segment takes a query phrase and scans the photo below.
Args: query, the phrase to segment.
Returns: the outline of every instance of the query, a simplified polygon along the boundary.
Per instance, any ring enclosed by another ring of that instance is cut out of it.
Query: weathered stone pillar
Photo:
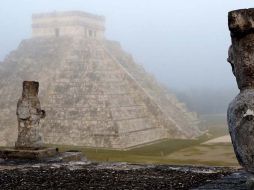
[[[228,110],[227,117],[228,121],[229,129],[236,156],[239,162],[246,170],[252,174],[254,174],[254,9],[243,9],[241,10],[237,10],[230,12],[228,17],[229,25],[229,29],[231,33],[232,44],[229,50],[229,56],[228,60],[232,66],[233,74],[235,75],[240,93],[236,97],[230,104]],[[251,187],[254,184],[249,181],[248,183]]]
[[[43,144],[42,139],[40,132],[40,119],[45,117],[45,111],[41,109],[40,103],[38,98],[39,84],[38,82],[32,81],[24,81],[23,84],[23,90],[21,98],[18,100],[17,109],[17,113],[16,111],[18,122],[18,137],[17,141],[15,145],[16,148],[29,149],[37,149],[42,148]]]

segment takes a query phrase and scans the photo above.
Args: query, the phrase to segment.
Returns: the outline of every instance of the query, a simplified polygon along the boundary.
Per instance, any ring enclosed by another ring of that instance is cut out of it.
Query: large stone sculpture
[[[38,82],[30,81],[24,81],[23,84],[23,89],[22,96],[19,100],[17,106],[17,112],[16,112],[18,120],[18,139],[15,145],[16,148],[20,148],[29,149],[27,148],[37,149],[42,148],[43,144],[42,142],[42,138],[40,134],[40,119],[45,117],[45,111],[41,109],[40,102],[38,98],[39,84]]]
[[[228,60],[232,66],[232,69],[237,81],[238,87],[240,90],[240,92],[234,100],[230,104],[228,110],[228,120],[229,130],[231,137],[236,156],[239,162],[249,173],[254,174],[254,9],[244,9],[240,10],[236,10],[229,13],[229,28],[231,32],[232,44],[229,50],[229,56]],[[254,181],[252,176],[250,181]],[[253,187],[253,183],[248,183],[252,185]]]
[[[80,161],[85,160],[81,152],[76,151],[70,152],[59,153],[57,148],[48,148],[43,146],[42,136],[40,132],[40,120],[46,116],[45,111],[41,109],[39,98],[38,100],[39,83],[34,81],[23,81],[23,90],[22,95],[18,102],[16,112],[18,120],[18,138],[14,148],[6,148],[0,149],[0,159],[2,159],[6,162],[12,161],[17,159],[30,162],[30,160],[35,160],[43,162],[51,162]]]

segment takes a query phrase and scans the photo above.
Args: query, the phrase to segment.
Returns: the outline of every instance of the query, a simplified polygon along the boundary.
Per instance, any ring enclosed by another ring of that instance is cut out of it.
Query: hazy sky
[[[136,61],[144,66],[146,70],[155,75],[159,81],[173,88],[195,88],[199,87],[222,88],[236,88],[235,80],[231,72],[231,67],[226,63],[228,45],[230,45],[230,37],[227,26],[227,12],[234,9],[254,7],[254,0],[158,0],[0,0],[0,26],[1,30],[0,43],[0,61],[11,51],[15,49],[22,39],[31,37],[31,17],[32,13],[57,11],[72,10],[80,10],[106,16],[106,35],[108,39],[116,40],[120,42],[125,50],[133,55]]]

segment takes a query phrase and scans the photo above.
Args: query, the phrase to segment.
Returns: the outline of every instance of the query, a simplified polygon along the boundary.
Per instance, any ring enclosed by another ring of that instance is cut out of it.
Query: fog
[[[233,148],[234,147],[240,162],[245,161],[253,152],[250,147],[241,145],[241,137],[245,145],[253,142],[253,128],[246,129],[251,125],[253,112],[250,105],[245,106],[252,94],[246,90],[228,106],[239,91],[230,65],[227,61],[231,39],[228,27],[228,12],[233,10],[254,7],[254,0],[32,0],[0,0],[0,109],[0,176],[9,175],[8,179],[2,181],[2,187],[10,187],[17,186],[29,188],[42,186],[46,188],[69,186],[78,189],[87,187],[124,188],[137,186],[137,188],[165,188],[188,189],[195,188],[208,182],[214,185],[213,179],[225,176],[225,180],[232,180],[227,175],[238,171],[239,177],[234,185],[239,185],[246,173],[232,169],[239,166]],[[51,15],[34,17],[33,37],[51,36],[51,38],[27,40],[19,47],[21,41],[32,37],[32,15],[38,13],[51,13],[55,11],[81,11],[103,16],[106,20],[106,39],[119,42],[125,52],[120,49],[117,43],[104,42],[103,19],[74,12],[57,15],[56,19]],[[22,169],[30,172],[25,173],[14,167],[15,163],[25,164]],[[135,63],[142,65],[146,71],[155,77],[159,84],[148,74],[139,67]],[[22,177],[22,183],[13,183],[16,179]],[[34,170],[33,162],[42,166]],[[64,35],[77,36],[73,39],[64,37]],[[171,169],[170,165],[178,165],[177,169]],[[244,43],[238,50],[250,45]],[[243,71],[248,77],[252,72]],[[146,168],[145,163],[155,166]],[[126,52],[133,56],[133,62]],[[10,165],[13,170],[4,169]],[[242,56],[246,63],[249,58]],[[52,167],[56,161],[58,166]],[[145,180],[139,178],[146,175]],[[103,179],[102,183],[95,180]],[[140,168],[137,163],[143,163]],[[10,53],[16,49],[16,53]],[[136,163],[130,165],[124,163]],[[221,165],[224,169],[218,169]]]
[[[230,36],[227,26],[227,12],[234,9],[247,8],[254,6],[253,0],[194,0],[190,1],[182,0],[105,0],[18,0],[2,0],[0,8],[0,25],[1,29],[0,44],[0,60],[3,60],[8,53],[16,48],[21,40],[31,36],[31,17],[32,13],[70,10],[80,10],[106,16],[106,35],[108,39],[119,41],[127,52],[132,54],[137,63],[142,64],[146,70],[156,76],[156,78],[170,88],[178,90],[197,89],[237,89],[234,77],[232,76],[230,65],[226,63],[228,45],[230,45]]]

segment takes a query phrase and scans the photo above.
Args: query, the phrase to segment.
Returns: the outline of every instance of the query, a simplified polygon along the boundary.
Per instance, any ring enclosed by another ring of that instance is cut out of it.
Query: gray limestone
[[[38,97],[39,87],[39,82],[31,81],[23,81],[23,90],[21,98],[18,100],[16,113],[18,121],[18,138],[15,145],[15,148],[6,148],[0,149],[0,164],[3,160],[9,162],[27,160],[39,160],[45,162],[50,161],[50,160],[63,162],[74,161],[79,161],[84,159],[82,153],[77,151],[61,153],[58,152],[58,148],[50,148],[44,147],[42,135],[41,130],[40,120],[46,116],[45,111],[41,109],[40,102]]]
[[[229,50],[229,56],[228,60],[232,66],[233,74],[235,75],[240,92],[234,100],[230,104],[228,110],[228,120],[229,130],[236,155],[239,162],[248,172],[254,174],[254,21],[254,9],[244,9],[233,11],[229,13],[229,28],[231,32],[232,44]],[[247,183],[250,189],[252,189],[253,183],[253,176]]]
[[[39,83],[34,81],[24,81],[23,84],[23,90],[21,98],[18,100],[17,107],[17,111],[16,111],[18,122],[18,138],[15,147],[21,149],[30,149],[30,148],[34,149],[38,149],[43,147],[42,137],[40,131],[41,126],[40,125],[40,120],[45,117],[45,111],[41,109],[40,102],[38,98],[39,87]]]
[[[21,148],[23,149],[11,148],[8,148],[4,149],[0,149],[0,158],[4,158],[5,160],[22,159],[35,160],[39,160],[47,158],[55,157],[58,153],[57,149],[55,148],[41,148],[37,150],[33,149],[29,149]]]

